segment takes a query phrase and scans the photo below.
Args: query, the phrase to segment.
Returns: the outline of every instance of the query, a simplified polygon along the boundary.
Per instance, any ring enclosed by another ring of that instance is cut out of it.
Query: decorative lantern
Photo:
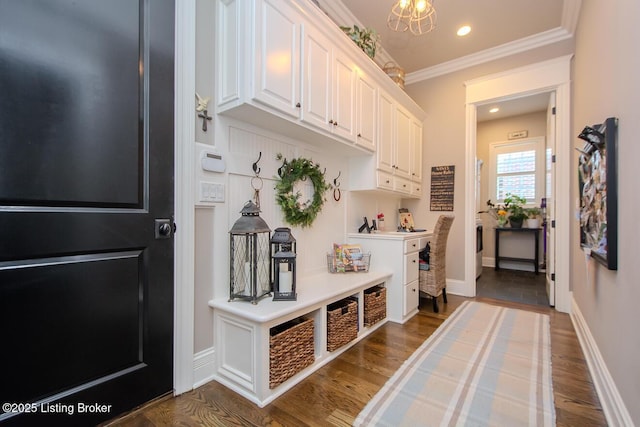
[[[271,255],[272,261],[271,278],[274,294],[273,300],[297,300],[296,287],[296,241],[289,228],[282,227],[276,229],[270,241],[271,245]]]
[[[271,287],[269,274],[270,266],[269,237],[270,229],[266,223],[259,215],[260,210],[252,201],[248,201],[240,212],[242,216],[236,221],[230,231],[230,301],[236,299],[249,300],[255,305],[260,298],[271,293]]]

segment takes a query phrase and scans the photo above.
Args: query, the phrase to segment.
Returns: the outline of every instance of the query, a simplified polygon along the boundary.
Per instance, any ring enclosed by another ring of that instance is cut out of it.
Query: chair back
[[[440,215],[436,223],[433,234],[433,237],[431,241],[431,257],[435,257],[441,259],[445,256],[449,231],[450,231],[454,218],[453,216],[447,215]]]
[[[420,291],[432,297],[434,301],[434,311],[438,313],[437,304],[437,297],[443,293],[446,287],[446,251],[448,236],[454,217],[447,215],[441,215],[437,220],[432,237],[430,241],[430,251],[429,270],[421,270],[419,273],[419,287]]]

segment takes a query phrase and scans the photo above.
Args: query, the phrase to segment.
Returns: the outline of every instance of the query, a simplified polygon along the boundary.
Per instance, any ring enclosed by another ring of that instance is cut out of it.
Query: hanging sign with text
[[[449,166],[438,166],[432,167],[431,174],[431,187],[430,210],[433,211],[453,211],[454,201],[454,185],[455,165]]]

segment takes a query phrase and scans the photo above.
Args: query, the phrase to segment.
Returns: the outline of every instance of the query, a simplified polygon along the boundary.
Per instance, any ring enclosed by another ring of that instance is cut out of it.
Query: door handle
[[[155,239],[166,239],[171,238],[176,231],[176,224],[170,219],[155,219]]]

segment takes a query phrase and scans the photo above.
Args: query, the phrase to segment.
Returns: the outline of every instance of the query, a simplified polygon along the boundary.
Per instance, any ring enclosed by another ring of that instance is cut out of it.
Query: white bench
[[[249,302],[238,300],[229,302],[227,298],[219,298],[208,301],[214,312],[215,380],[240,394],[258,405],[263,407],[385,323],[387,318],[369,327],[364,327],[363,315],[364,311],[364,290],[377,285],[384,285],[392,275],[392,270],[371,270],[366,273],[326,273],[299,279],[297,285],[297,301],[273,301],[267,296],[254,305]],[[271,328],[301,316],[314,319],[314,334],[315,362],[273,389],[269,389],[269,341]],[[339,349],[332,352],[327,351],[327,305],[351,296],[358,298],[358,333],[357,338]]]

